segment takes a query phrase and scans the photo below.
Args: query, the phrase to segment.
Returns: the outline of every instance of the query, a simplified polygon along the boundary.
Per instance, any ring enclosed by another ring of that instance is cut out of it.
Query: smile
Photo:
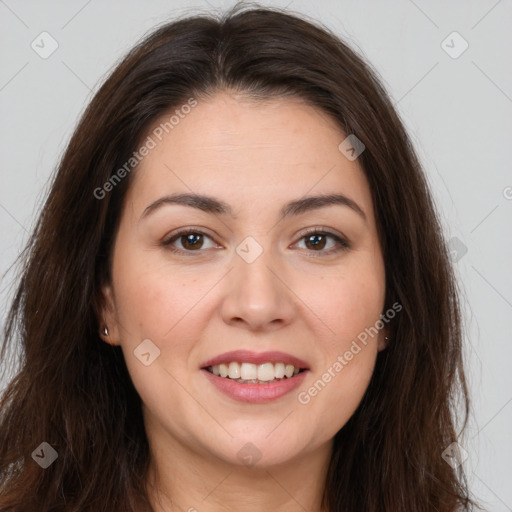
[[[286,378],[290,378],[299,373],[302,369],[291,364],[269,362],[257,365],[252,363],[244,362],[241,363],[233,361],[228,364],[222,364],[210,366],[206,368],[209,372],[213,373],[213,375],[231,379],[241,383],[257,383],[274,382]]]

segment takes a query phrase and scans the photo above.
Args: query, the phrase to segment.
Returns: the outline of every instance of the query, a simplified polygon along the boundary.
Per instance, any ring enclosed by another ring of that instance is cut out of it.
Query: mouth
[[[202,364],[201,369],[206,371],[215,376],[224,379],[228,379],[243,384],[269,384],[283,380],[292,379],[298,375],[307,371],[310,369],[306,362],[292,355],[277,351],[260,353],[256,353],[245,350],[238,350],[225,353]]]
[[[200,369],[208,382],[222,394],[236,401],[251,404],[262,404],[275,401],[289,395],[303,383],[309,372],[307,368],[296,368],[291,364],[287,369],[285,363],[264,363],[259,365],[251,364],[252,368],[244,366],[245,363],[232,362],[228,364],[211,365]],[[254,367],[258,373],[254,373]],[[248,374],[244,371],[253,372]]]
[[[228,364],[223,364],[213,365],[202,368],[215,376],[231,380],[238,383],[245,384],[269,384],[283,380],[290,379],[308,370],[305,368],[300,368],[290,364],[280,363],[271,363],[269,362],[258,365],[250,363],[233,361]]]

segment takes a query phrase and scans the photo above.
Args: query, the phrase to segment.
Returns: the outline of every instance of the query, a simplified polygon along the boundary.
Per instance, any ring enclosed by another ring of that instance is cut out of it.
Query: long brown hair
[[[2,359],[10,348],[22,347],[19,365],[1,400],[0,441],[0,510],[21,512],[80,511],[152,511],[144,483],[150,454],[142,419],[141,401],[131,381],[120,348],[107,345],[99,336],[100,287],[110,281],[111,253],[125,196],[136,168],[109,188],[104,186],[133,155],[155,119],[194,98],[207,98],[222,90],[232,90],[253,98],[298,97],[329,114],[346,134],[355,134],[367,149],[358,157],[370,185],[385,264],[387,285],[385,311],[396,301],[403,306],[391,325],[391,342],[378,356],[372,380],[356,412],[336,435],[322,503],[332,512],[449,512],[475,509],[461,466],[454,468],[442,458],[443,450],[460,438],[468,420],[469,402],[462,357],[462,321],[456,283],[437,214],[420,164],[403,126],[374,70],[327,28],[300,15],[256,5],[238,5],[224,15],[188,16],[159,27],[131,50],[103,84],[86,109],[64,153],[33,234],[21,256],[22,272],[5,327]],[[59,456],[46,470],[36,463],[32,453],[45,441]]]

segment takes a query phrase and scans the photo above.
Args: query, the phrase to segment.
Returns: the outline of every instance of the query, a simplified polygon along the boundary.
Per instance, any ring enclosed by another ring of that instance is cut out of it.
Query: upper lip
[[[301,359],[292,355],[278,351],[269,351],[260,353],[256,353],[248,350],[236,350],[234,351],[226,352],[207,361],[201,364],[201,368],[222,364],[228,364],[231,362],[245,362],[254,364],[273,363],[279,363],[290,364],[297,368],[304,369],[310,369],[307,363]]]

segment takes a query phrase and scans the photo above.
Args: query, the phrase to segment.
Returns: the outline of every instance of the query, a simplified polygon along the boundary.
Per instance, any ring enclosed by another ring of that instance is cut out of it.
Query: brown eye
[[[304,237],[306,241],[306,246],[307,248],[318,249],[322,249],[325,247],[327,238],[325,234],[311,234],[313,235],[308,235]]]
[[[349,249],[350,247],[349,243],[343,238],[332,233],[316,229],[309,232],[300,239],[305,241],[305,249],[312,253],[319,253],[319,256],[324,255],[329,255],[340,251]],[[334,241],[325,251],[329,239]]]
[[[205,248],[204,245],[206,239],[211,240],[211,237],[202,232],[195,229],[187,229],[174,234],[173,236],[163,241],[162,240],[162,245],[172,251],[184,253],[191,252],[201,252],[200,250]],[[178,241],[181,245],[181,247],[176,247],[175,245]]]
[[[197,249],[201,247],[202,245],[202,240],[201,238],[203,235],[195,233],[193,234],[181,235],[180,238],[182,245],[185,249]]]

